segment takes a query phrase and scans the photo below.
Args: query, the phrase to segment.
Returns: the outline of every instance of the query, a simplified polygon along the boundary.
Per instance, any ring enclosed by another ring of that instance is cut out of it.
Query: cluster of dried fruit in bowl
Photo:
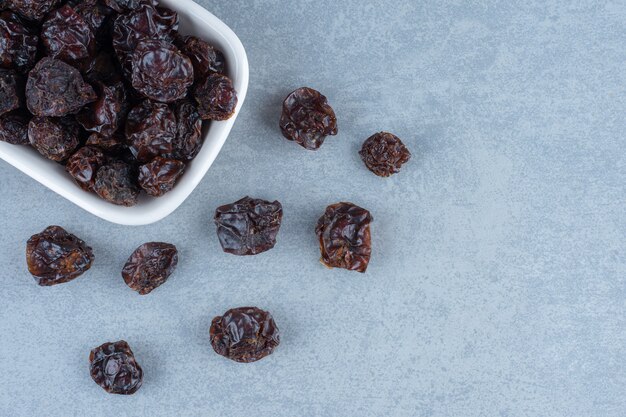
[[[186,166],[201,150],[203,124],[231,118],[237,105],[237,94],[226,72],[226,62],[222,53],[204,40],[178,33],[179,18],[175,11],[159,6],[156,0],[5,0],[0,4],[0,52],[0,140],[17,145],[30,145],[44,157],[62,164],[80,187],[114,204],[128,206],[136,205],[141,191],[156,198],[171,190],[184,172]]]

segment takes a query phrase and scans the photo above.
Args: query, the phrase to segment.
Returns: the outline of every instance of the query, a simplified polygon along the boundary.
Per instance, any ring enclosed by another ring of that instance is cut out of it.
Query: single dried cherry
[[[94,55],[96,46],[94,32],[87,22],[71,6],[65,5],[50,14],[43,23],[40,35],[48,56],[62,60],[71,64],[77,64],[86,59]]]
[[[15,11],[27,19],[34,21],[40,21],[53,9],[62,1],[60,0],[5,0],[8,8]]]
[[[168,159],[160,157],[156,157],[150,162],[139,167],[139,171],[138,182],[142,189],[149,195],[155,197],[159,197],[172,190],[176,182],[184,172],[185,168],[185,163],[174,159]]]
[[[38,116],[51,116],[58,117],[78,112],[83,106],[96,100],[97,96],[92,87],[84,81],[79,71],[62,61],[51,58],[42,58],[29,74],[26,86],[26,96],[27,106],[31,113]]]
[[[101,198],[114,204],[130,207],[137,204],[140,190],[136,183],[136,178],[131,165],[121,160],[115,160],[101,167],[97,172],[94,186],[94,190]]]
[[[370,224],[373,219],[369,211],[350,203],[341,202],[327,207],[325,213],[319,220],[315,229],[319,240],[321,255],[321,262],[329,268],[343,268],[360,272],[366,271],[371,255],[371,241]]]
[[[253,199],[249,197],[245,197],[234,203],[218,207],[215,213],[214,220],[217,227],[217,233],[222,247],[225,252],[237,255],[255,255],[273,248],[276,242],[276,238],[281,224],[283,211],[281,203],[277,201],[271,202],[259,199]]]
[[[193,65],[195,77],[196,80],[203,80],[211,73],[215,73],[224,74],[225,70],[225,59],[223,53],[208,43],[194,36],[186,36],[176,42],[182,53],[189,57]]]
[[[99,169],[106,161],[106,157],[100,149],[90,146],[84,146],[72,155],[68,160],[65,167],[67,172],[69,173],[78,185],[86,191],[91,191],[95,184],[96,173]]]
[[[38,38],[36,30],[32,29],[17,15],[9,11],[5,11],[0,14],[0,67],[10,69],[16,69],[22,73],[26,73],[35,65],[37,52]]]
[[[15,145],[27,145],[31,143],[28,136],[28,127],[31,116],[26,110],[17,110],[0,116],[0,140]]]
[[[0,69],[0,115],[4,114],[22,107],[24,100],[24,82],[23,77],[13,70]]]
[[[173,144],[174,148],[172,156],[183,161],[189,161],[196,157],[200,150],[203,144],[202,131],[202,121],[198,113],[197,108],[190,100],[183,100],[176,103],[175,113],[177,122],[177,130],[176,137]]]
[[[26,254],[28,269],[40,286],[50,286],[71,281],[90,269],[94,256],[91,248],[82,240],[58,226],[49,226],[42,232],[31,237],[27,243]]]
[[[257,361],[271,354],[280,342],[280,334],[272,315],[268,312],[255,307],[241,307],[228,310],[224,315],[215,317],[212,321],[210,329],[211,344],[216,353],[237,362],[248,363]]]
[[[86,131],[94,132],[106,137],[112,136],[119,127],[127,111],[128,105],[126,95],[126,91],[123,83],[119,82],[112,85],[99,84],[99,98],[94,102],[84,107],[82,111],[76,117],[78,121]]]
[[[210,74],[202,81],[196,84],[193,91],[194,97],[198,104],[198,111],[202,119],[219,121],[228,119],[234,114],[238,99],[231,80],[227,76],[219,74]]]
[[[194,78],[193,66],[189,58],[180,53],[176,47],[165,41],[153,40],[145,40],[138,43],[132,58],[132,86],[146,97],[157,101],[169,103],[184,98],[187,94],[188,88],[193,84]]]
[[[70,157],[75,150],[79,145],[79,139],[80,129],[74,120],[68,118],[58,119],[38,116],[32,118],[29,124],[28,133],[30,144],[41,154],[48,159],[59,162],[63,161]]]
[[[131,110],[127,117],[125,130],[127,139],[131,150],[139,162],[148,162],[156,156],[172,154],[173,148],[173,142],[176,137],[176,131],[177,127],[175,115],[167,104],[154,102],[149,100],[145,100]]]
[[[369,170],[375,174],[382,177],[387,177],[399,172],[403,164],[410,160],[411,154],[400,139],[396,136],[387,132],[381,132],[373,135],[364,142],[362,148],[359,153],[363,161]]]
[[[316,150],[320,148],[328,135],[336,135],[338,131],[337,126],[337,120],[334,111],[327,101],[327,98],[319,92],[310,88],[302,87],[289,94],[285,99],[283,105],[283,109],[280,121],[280,127],[283,135],[286,139],[294,141],[306,149],[311,150]]]
[[[89,357],[90,367],[90,374],[93,380],[108,393],[128,395],[133,394],[142,386],[143,378],[143,373],[142,369],[137,362],[131,349],[126,341],[121,340],[113,343],[106,343],[91,350]]]
[[[169,243],[155,242],[149,242],[140,246],[131,254],[122,271],[122,275],[125,282],[129,287],[142,295],[147,294],[164,283],[174,271],[178,262],[178,252],[175,246]]]

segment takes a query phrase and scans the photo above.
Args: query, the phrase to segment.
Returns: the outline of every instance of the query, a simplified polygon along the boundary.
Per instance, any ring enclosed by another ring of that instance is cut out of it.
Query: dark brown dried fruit
[[[101,51],[92,59],[85,64],[85,79],[93,83],[97,83],[100,82],[109,85],[113,85],[123,80],[123,77],[113,57],[107,52]]]
[[[131,349],[126,341],[120,340],[121,341],[110,343],[105,343],[98,347],[91,350],[89,358],[90,364],[90,372],[92,379],[106,391],[113,394],[122,394],[126,395],[133,394],[142,386],[143,378],[143,373],[142,369],[137,362]]]
[[[24,102],[24,82],[22,76],[12,70],[0,69],[0,115],[4,114],[21,107]]]
[[[139,42],[143,40],[161,40],[173,42],[178,26],[178,17],[177,13],[169,9],[163,8],[156,8],[149,4],[141,3],[138,8],[128,13],[119,15],[115,20],[112,37],[112,43],[119,61],[127,75],[132,74],[132,55]]]
[[[183,161],[189,161],[196,157],[200,150],[203,144],[202,131],[202,121],[194,104],[187,100],[183,100],[176,104],[175,112],[177,123],[177,133],[173,144],[174,148],[172,156]]]
[[[350,203],[341,202],[327,207],[325,213],[319,220],[315,229],[319,240],[321,255],[320,261],[329,268],[342,268],[362,272],[366,271],[371,256],[371,243],[370,224],[373,219],[369,211]]]
[[[72,119],[57,119],[46,117],[33,117],[29,123],[28,132],[29,140],[32,146],[41,154],[47,158],[59,162],[63,161],[71,156],[79,144],[79,127]]]
[[[40,286],[49,286],[67,282],[76,278],[85,272],[90,268],[94,258],[92,250],[85,242],[74,235],[69,233],[59,226],[49,226],[42,232],[31,237],[27,243],[26,254],[28,269]]]
[[[103,152],[99,148],[88,146],[86,146],[81,148],[70,157],[66,164],[66,170],[73,178],[78,185],[86,191],[92,190],[95,184],[95,179],[98,169],[105,163],[106,158]]]
[[[6,0],[6,4],[8,8],[15,11],[27,19],[35,21],[41,21],[45,15],[57,6],[62,0]]]
[[[164,283],[174,271],[178,262],[178,253],[176,248],[173,244],[158,242],[149,242],[140,246],[131,254],[122,271],[122,275],[125,282],[129,287],[142,295],[147,294]]]
[[[88,23],[70,6],[65,5],[50,14],[43,23],[40,35],[48,56],[62,60],[71,64],[76,64],[94,55],[96,45],[94,33]]]
[[[36,31],[27,26],[17,15],[9,11],[5,11],[0,14],[0,67],[10,69],[14,68],[22,73],[26,73],[35,65],[37,52],[38,38]]]
[[[232,204],[225,205],[217,208],[214,219],[217,229],[217,233],[222,247],[225,252],[237,255],[255,255],[273,248],[276,242],[276,238],[281,224],[283,211],[281,203],[276,200],[272,203],[264,200],[246,197]]]
[[[179,177],[184,173],[185,167],[185,163],[174,159],[166,159],[161,157],[157,157],[150,162],[141,166],[139,170],[138,182],[142,189],[148,194],[155,197],[159,197],[170,191],[174,186]]]
[[[387,177],[399,172],[403,164],[410,160],[411,154],[399,138],[391,133],[385,132],[379,132],[368,138],[363,144],[362,148],[359,153],[363,161],[369,170],[375,174],[382,177]]]
[[[221,51],[218,50],[206,42],[194,36],[186,36],[177,43],[182,53],[189,57],[193,65],[195,77],[196,80],[203,80],[211,73],[216,73],[223,74],[225,71],[225,59]]]
[[[174,114],[167,104],[154,102],[149,100],[145,100],[130,111],[127,118],[125,131],[129,147],[139,162],[148,162],[156,156],[172,154],[173,149],[173,142],[176,138],[177,128],[176,119]]]
[[[78,112],[83,106],[96,100],[97,96],[92,87],[84,81],[78,70],[62,61],[50,58],[42,58],[29,74],[26,86],[26,94],[27,106],[31,113],[38,116],[51,116],[58,117]]]
[[[94,102],[84,107],[82,111],[76,117],[77,121],[82,125],[85,130],[98,133],[103,136],[108,137],[112,136],[119,127],[127,111],[128,105],[126,97],[126,91],[123,83],[120,82],[113,85],[107,85],[99,84],[99,98]]]
[[[248,363],[257,361],[271,354],[280,342],[280,333],[271,314],[256,307],[241,307],[229,310],[222,316],[218,316],[213,319],[210,329],[211,344],[216,353],[237,362]]]
[[[153,0],[103,0],[106,5],[117,12],[122,13],[132,10],[138,9],[142,4],[149,4],[153,6],[157,6],[157,2]]]
[[[112,14],[112,10],[95,0],[89,0],[78,3],[72,8],[82,17],[89,26],[95,36],[102,27],[108,16]]]
[[[101,167],[96,174],[96,180],[94,186],[94,190],[101,198],[114,204],[130,207],[137,204],[140,190],[136,183],[136,177],[133,171],[132,166],[121,160],[117,160]]]
[[[125,143],[125,139],[122,133],[116,132],[112,136],[108,137],[102,136],[96,133],[91,134],[88,138],[86,142],[86,146],[94,146],[99,148],[111,154],[116,154],[122,152],[126,147]]]
[[[28,125],[31,118],[30,114],[24,110],[18,110],[0,116],[0,140],[15,145],[27,145],[31,143],[28,137]]]
[[[303,87],[289,94],[285,99],[283,105],[283,109],[280,121],[280,126],[283,136],[289,140],[294,141],[303,147],[310,150],[315,150],[319,149],[328,135],[336,135],[338,131],[337,126],[337,120],[334,111],[327,101],[327,98],[319,92],[311,88]]]
[[[224,75],[218,74],[209,74],[205,80],[196,84],[193,90],[193,94],[195,99],[198,104],[198,112],[203,120],[213,120],[217,121],[229,119],[234,114],[238,99],[237,94],[230,79]]]
[[[148,98],[158,101],[169,103],[184,98],[187,94],[188,89],[194,82],[194,71],[190,59],[183,55],[176,47],[165,41],[151,40],[145,40],[138,43],[132,58],[132,84],[134,88]]]

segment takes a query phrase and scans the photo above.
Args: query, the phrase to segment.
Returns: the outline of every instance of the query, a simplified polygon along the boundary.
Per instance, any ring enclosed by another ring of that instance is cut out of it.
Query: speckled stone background
[[[154,225],[137,228],[116,226],[89,215],[3,162],[0,166],[0,262],[3,278],[0,287],[0,416],[345,416],[626,416],[626,3],[619,1],[361,1],[207,0],[201,2],[236,31],[249,53],[251,76],[248,99],[223,151],[197,190],[173,215]],[[313,227],[327,204],[343,200],[355,202],[373,212],[374,255],[366,275],[326,269],[320,265]],[[286,213],[276,249],[255,257],[241,258],[221,253],[212,219],[215,207],[246,195],[282,201]],[[214,354],[207,339],[210,319],[231,307],[252,304],[272,311],[282,332],[282,342],[275,354],[256,364],[236,364]],[[26,271],[24,255],[25,240],[51,223],[62,225],[91,243],[97,255],[92,271],[70,284],[40,289]],[[340,133],[314,154],[282,139],[277,126],[281,101],[289,91],[306,84],[325,93],[339,116]],[[106,395],[89,377],[87,358],[90,348],[121,337],[129,341],[145,371],[144,387],[132,397]],[[143,298],[128,289],[120,277],[120,269],[134,247],[148,240],[169,241],[179,246],[181,261],[174,277],[155,292]],[[364,138],[381,129],[397,133],[413,151],[413,159],[400,174],[387,180],[366,171],[356,153]]]

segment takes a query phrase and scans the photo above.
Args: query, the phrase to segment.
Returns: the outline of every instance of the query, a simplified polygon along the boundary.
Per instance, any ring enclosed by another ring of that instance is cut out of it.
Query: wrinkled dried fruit
[[[70,157],[66,164],[66,170],[72,177],[78,185],[86,191],[92,190],[94,186],[97,171],[105,163],[106,158],[103,152],[99,148],[88,146],[86,146],[81,148]]]
[[[24,82],[22,76],[12,70],[0,69],[0,115],[4,114],[21,107],[24,101]]]
[[[84,108],[76,117],[77,121],[82,125],[85,130],[98,133],[103,136],[108,137],[112,136],[116,130],[120,127],[121,121],[125,116],[128,106],[124,84],[120,82],[113,85],[108,85],[99,84],[99,90],[100,94],[98,99]]]
[[[282,204],[276,200],[272,203],[264,200],[245,197],[232,204],[225,205],[217,208],[214,219],[217,229],[217,233],[222,247],[225,252],[237,255],[255,255],[266,251],[274,247],[282,219]]]
[[[164,283],[174,271],[178,262],[178,253],[176,248],[173,244],[158,242],[149,242],[140,246],[131,254],[122,271],[123,278],[127,285],[132,289],[143,295],[147,294]]]
[[[0,116],[0,140],[15,145],[27,145],[31,143],[28,137],[28,125],[31,118],[30,114],[24,110],[18,110]]]
[[[220,74],[211,74],[203,81],[198,83],[195,87],[193,93],[195,99],[198,104],[198,112],[203,120],[214,120],[218,121],[228,119],[234,114],[238,99],[231,80],[227,77]]]
[[[50,58],[42,58],[29,74],[26,86],[26,94],[27,106],[31,113],[38,116],[51,116],[58,117],[78,112],[83,106],[96,100],[97,96],[92,87],[84,81],[80,73],[76,69],[62,61]]]
[[[0,14],[0,67],[10,69],[16,69],[22,73],[26,73],[35,65],[37,52],[38,38],[36,31],[30,28],[15,14],[9,11],[5,11]]]
[[[178,17],[177,13],[169,9],[163,8],[156,8],[148,4],[142,3],[134,10],[126,14],[119,15],[115,20],[112,37],[112,43],[119,61],[127,75],[132,74],[132,55],[139,42],[143,40],[161,40],[173,42],[178,26]]]
[[[103,0],[106,5],[112,9],[118,12],[123,13],[130,10],[134,10],[139,8],[143,4],[149,4],[153,6],[157,6],[157,2],[153,0]]]
[[[195,77],[196,80],[203,80],[211,73],[218,73],[223,74],[225,71],[225,59],[222,53],[206,42],[194,36],[187,36],[177,43],[182,53],[189,57],[193,65]]]
[[[112,343],[105,343],[98,347],[91,350],[89,358],[90,364],[90,372],[92,379],[108,393],[129,395],[134,393],[141,387],[143,379],[143,373],[142,369],[137,362],[130,347],[126,341],[122,340]]]
[[[375,174],[382,177],[386,177],[399,172],[403,164],[407,162],[411,156],[409,151],[398,137],[388,132],[381,132],[373,135],[364,142],[362,148],[359,153],[363,161],[369,170]]]
[[[175,140],[177,127],[176,119],[174,114],[167,104],[154,102],[149,100],[145,100],[131,110],[127,117],[125,130],[128,143],[133,154],[141,162],[148,162],[156,156],[172,154],[173,149],[173,141]]]
[[[175,113],[177,124],[177,133],[173,144],[174,148],[172,157],[184,161],[189,161],[196,157],[200,150],[203,144],[202,131],[202,121],[194,104],[187,100],[183,100],[176,104]]]
[[[148,98],[158,101],[168,103],[184,98],[187,94],[188,88],[193,84],[194,78],[193,66],[189,58],[180,53],[176,47],[165,41],[151,40],[145,40],[138,43],[132,58],[132,84],[134,88]]]
[[[40,35],[48,56],[62,60],[71,64],[78,64],[80,61],[85,60],[94,54],[96,45],[94,33],[88,23],[70,6],[65,5],[50,14],[43,23]]]
[[[101,198],[114,204],[130,207],[137,204],[140,190],[136,183],[136,178],[131,165],[121,160],[117,160],[101,167],[96,174],[96,180],[94,186],[94,190]]]
[[[334,111],[327,102],[327,98],[319,92],[311,88],[303,87],[289,94],[284,101],[283,105],[283,109],[280,121],[280,126],[283,136],[289,140],[294,141],[303,147],[310,150],[315,150],[319,149],[328,135],[336,135],[338,131],[337,126],[337,120]]]
[[[29,124],[28,133],[30,144],[41,154],[48,159],[59,162],[63,161],[70,157],[79,144],[79,127],[74,120],[66,118],[60,119],[45,117],[33,117]]]
[[[112,136],[108,137],[102,136],[96,133],[91,134],[88,138],[86,142],[86,146],[94,146],[99,148],[105,151],[110,154],[116,154],[122,152],[126,147],[125,143],[125,139],[122,133],[116,132]]]
[[[108,16],[112,14],[112,11],[104,5],[95,0],[88,0],[77,4],[73,7],[77,14],[79,14],[89,26],[94,34],[95,36],[102,27]]]
[[[92,250],[85,242],[74,235],[69,233],[59,226],[49,226],[42,232],[31,237],[27,243],[26,254],[28,269],[40,286],[49,286],[67,282],[76,278],[85,272],[90,268],[94,258]]]
[[[329,268],[342,268],[362,272],[366,271],[371,256],[371,243],[370,224],[373,219],[369,211],[350,203],[341,202],[327,207],[325,213],[319,220],[315,229],[319,240],[321,255],[321,262]]]
[[[57,6],[62,0],[6,0],[6,6],[10,9],[15,11],[27,19],[35,21],[41,21],[45,15]]]
[[[166,159],[161,157],[157,157],[150,162],[141,166],[139,172],[138,182],[141,187],[147,194],[155,197],[159,197],[170,191],[174,186],[179,177],[184,173],[185,167],[185,163],[174,159]]]
[[[216,353],[237,362],[249,363],[257,361],[271,354],[280,342],[280,333],[271,314],[256,307],[241,307],[229,310],[222,316],[218,316],[213,319],[210,329],[211,344]]]

